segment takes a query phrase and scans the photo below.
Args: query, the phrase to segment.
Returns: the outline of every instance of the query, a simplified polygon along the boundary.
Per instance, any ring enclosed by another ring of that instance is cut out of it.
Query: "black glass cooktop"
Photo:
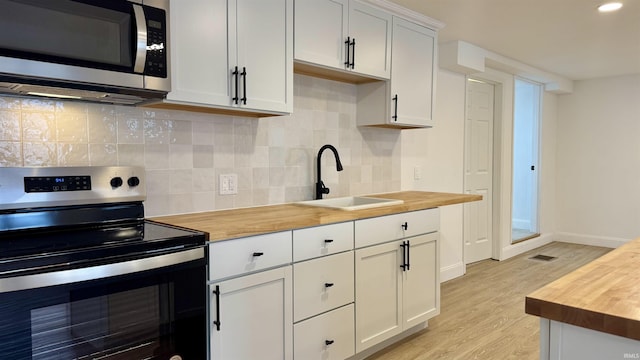
[[[62,267],[68,269],[153,256],[185,249],[204,246],[207,237],[205,233],[176,227],[147,220],[135,220],[112,223],[55,227],[9,231],[0,231],[0,277],[14,276],[18,273],[25,274],[56,270]]]

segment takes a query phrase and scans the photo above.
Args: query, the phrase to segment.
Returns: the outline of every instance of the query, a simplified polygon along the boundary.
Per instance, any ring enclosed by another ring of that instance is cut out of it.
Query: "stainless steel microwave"
[[[163,98],[170,89],[168,54],[168,0],[0,0],[0,92],[17,94],[72,98],[113,103],[134,104],[150,99]]]

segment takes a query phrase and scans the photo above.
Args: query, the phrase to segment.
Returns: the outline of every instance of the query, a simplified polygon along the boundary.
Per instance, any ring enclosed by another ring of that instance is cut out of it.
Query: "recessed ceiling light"
[[[598,11],[603,12],[608,12],[615,11],[619,9],[623,6],[623,4],[619,2],[609,2],[611,3],[607,3],[603,4],[598,7]]]

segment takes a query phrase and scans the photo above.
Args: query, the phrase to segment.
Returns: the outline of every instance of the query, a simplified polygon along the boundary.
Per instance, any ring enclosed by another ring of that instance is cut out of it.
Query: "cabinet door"
[[[212,327],[210,333],[210,352],[212,360],[256,359],[273,360],[293,359],[292,332],[292,297],[291,266],[280,268],[262,272],[212,284],[210,288],[211,305],[210,310]],[[219,329],[216,328],[215,321],[219,321]],[[218,296],[214,293],[216,289],[220,290]]]
[[[241,100],[240,107],[260,110],[284,112],[292,112],[293,106],[293,0],[236,0],[235,5],[230,5],[229,18],[234,19],[230,25],[231,52],[237,52],[237,65],[241,73],[239,80],[239,99],[246,98],[246,104]],[[246,69],[246,74],[242,75],[242,69]],[[229,66],[229,73],[234,70]],[[233,39],[237,40],[234,47]],[[234,69],[236,64],[230,64]]]
[[[295,0],[295,59],[306,62],[338,69],[345,69],[346,51],[345,42],[348,36],[348,0]]]
[[[438,237],[438,233],[432,233],[405,239],[409,244],[409,268],[401,273],[403,280],[403,320],[404,324],[403,328],[406,329],[425,321],[439,314],[440,307],[439,300],[439,270],[437,241]]]
[[[402,259],[400,248],[401,241],[393,242],[362,249],[356,250],[355,255],[356,291],[355,295],[356,313],[356,353],[400,333],[402,329],[402,278],[400,274]]]
[[[429,29],[399,18],[393,17],[393,43],[391,77],[391,97],[390,116],[398,115],[396,119],[390,117],[390,122],[399,125],[426,126],[433,126],[432,114],[433,108],[434,78],[435,32]]]
[[[354,71],[359,73],[386,79],[390,77],[391,61],[391,40],[392,18],[390,14],[355,1],[351,1],[349,11],[349,35],[355,43],[355,51]]]
[[[190,1],[171,1],[170,6],[170,49],[172,85],[172,89],[167,96],[168,100],[194,103],[230,105],[231,97],[229,61],[227,50],[228,25],[227,18],[227,0],[192,0]]]

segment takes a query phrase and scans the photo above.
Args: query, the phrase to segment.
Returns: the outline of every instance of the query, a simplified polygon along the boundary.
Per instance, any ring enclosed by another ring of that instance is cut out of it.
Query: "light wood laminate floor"
[[[612,249],[555,242],[502,262],[486,260],[468,266],[466,275],[442,284],[441,291],[441,314],[429,321],[429,328],[371,356],[366,360],[399,360],[468,359],[504,359],[535,360],[539,359],[539,318],[524,313],[525,295],[597,258]],[[548,262],[528,258],[540,254],[558,257]]]

